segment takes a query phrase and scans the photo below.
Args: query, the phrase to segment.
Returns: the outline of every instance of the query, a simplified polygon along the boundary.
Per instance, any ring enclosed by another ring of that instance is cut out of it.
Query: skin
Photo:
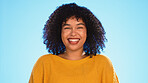
[[[64,21],[62,25],[61,36],[62,40],[66,48],[66,52],[63,53],[65,54],[60,54],[59,56],[66,59],[71,60],[79,60],[86,57],[87,56],[82,56],[83,48],[83,46],[86,40],[87,34],[87,32],[85,24],[81,18],[78,19],[78,20],[73,16],[69,18],[66,22],[65,24]],[[70,43],[69,39],[79,39],[79,40],[78,42],[74,42]]]

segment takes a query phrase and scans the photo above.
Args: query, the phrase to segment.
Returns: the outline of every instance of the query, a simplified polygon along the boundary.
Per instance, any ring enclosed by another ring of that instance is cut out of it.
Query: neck
[[[83,54],[83,49],[78,50],[74,51],[73,51],[66,49],[66,52],[64,54],[65,58],[71,60],[79,60],[83,58],[85,58],[85,56],[81,54]]]

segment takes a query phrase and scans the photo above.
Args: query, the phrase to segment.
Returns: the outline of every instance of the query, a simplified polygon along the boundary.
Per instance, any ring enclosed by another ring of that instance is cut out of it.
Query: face
[[[78,21],[75,17],[71,17],[65,22],[67,23],[63,22],[62,26],[61,37],[64,44],[66,48],[66,50],[76,51],[77,50],[83,50],[83,46],[86,40],[87,34],[87,32],[85,24],[82,19],[79,18]]]

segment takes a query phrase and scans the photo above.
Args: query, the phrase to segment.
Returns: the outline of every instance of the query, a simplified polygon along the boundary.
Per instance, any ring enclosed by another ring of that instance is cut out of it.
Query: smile
[[[68,40],[70,44],[74,44],[73,45],[78,43],[80,39],[78,38],[69,38]]]

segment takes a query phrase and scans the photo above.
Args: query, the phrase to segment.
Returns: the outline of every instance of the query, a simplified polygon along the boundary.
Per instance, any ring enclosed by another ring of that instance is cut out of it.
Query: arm
[[[102,83],[119,83],[118,78],[115,72],[112,64],[110,60],[107,58],[107,61],[106,59],[105,63],[102,76]]]
[[[43,63],[41,58],[39,58],[37,62],[35,64],[32,71],[29,81],[29,83],[43,83]]]

